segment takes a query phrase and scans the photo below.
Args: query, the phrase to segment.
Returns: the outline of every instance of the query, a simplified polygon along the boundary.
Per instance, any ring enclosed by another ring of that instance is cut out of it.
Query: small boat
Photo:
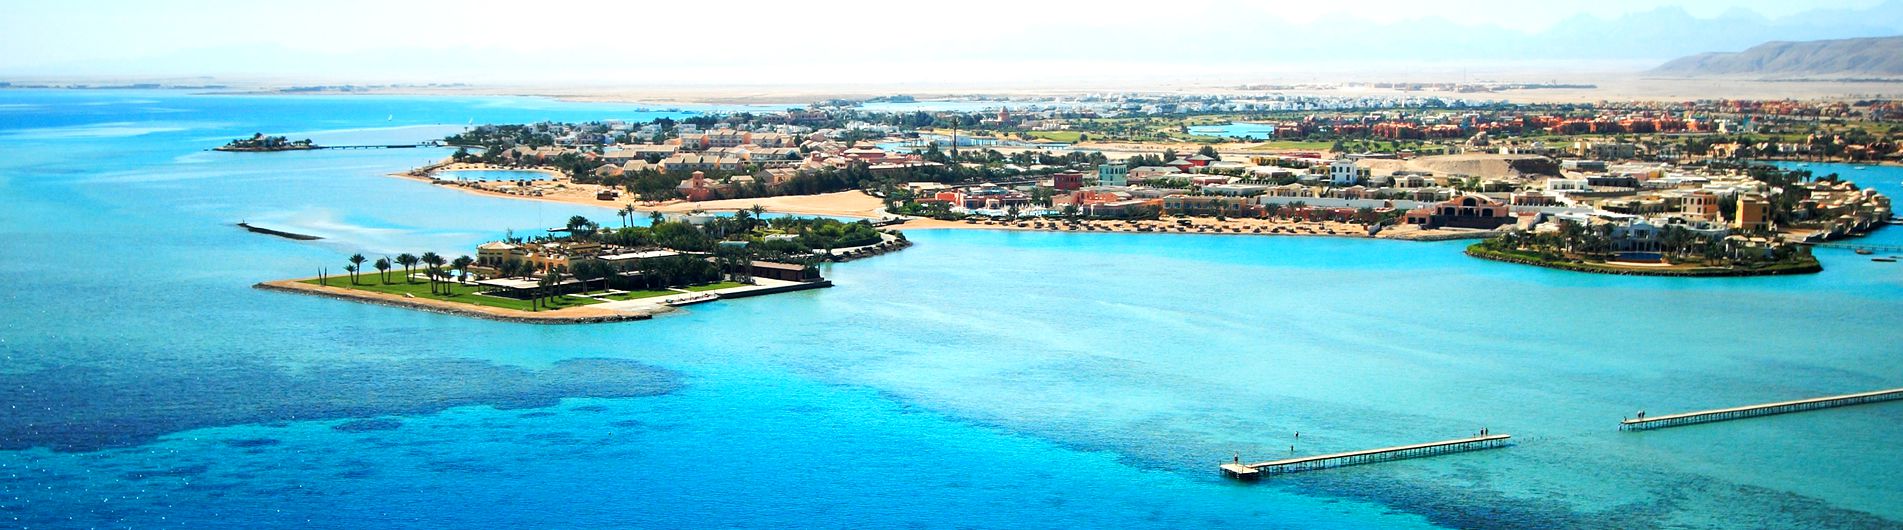
[[[1869,255],[1874,254],[1872,250],[1865,248],[1859,248],[1855,249],[1855,253],[1861,255]]]
[[[1884,258],[1880,257],[1878,258],[1872,258],[1872,261],[1875,262],[1894,263],[1898,260],[1894,258]]]

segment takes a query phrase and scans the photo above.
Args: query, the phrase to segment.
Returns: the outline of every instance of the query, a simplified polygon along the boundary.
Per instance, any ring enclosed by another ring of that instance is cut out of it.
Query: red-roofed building
[[[1073,191],[1081,189],[1083,180],[1083,173],[1075,171],[1064,171],[1052,175],[1052,188],[1059,191]]]

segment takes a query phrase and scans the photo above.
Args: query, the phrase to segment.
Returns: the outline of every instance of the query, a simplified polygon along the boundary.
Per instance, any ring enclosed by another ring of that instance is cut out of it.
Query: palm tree
[[[412,268],[418,264],[419,260],[416,256],[408,253],[403,253],[395,258],[395,262],[403,266],[405,271],[403,278],[407,285],[410,281],[410,276]]]
[[[543,307],[547,307],[553,299],[555,295],[555,287],[559,285],[563,267],[559,266],[552,266],[546,271],[538,282],[538,292],[535,298],[540,302]]]
[[[385,284],[389,283],[387,277],[387,273],[391,267],[391,261],[388,257],[378,259],[374,264],[374,266],[379,272],[381,282]]]
[[[362,264],[367,260],[362,254],[354,254],[347,259],[352,265],[348,270],[351,274],[351,280],[353,285],[357,284],[356,271],[360,269]]]
[[[624,206],[621,210],[621,215],[623,219],[624,227],[625,228],[629,227],[636,213],[636,211],[632,203],[624,205]]]
[[[571,236],[577,235],[589,225],[593,223],[584,216],[578,215],[573,215],[567,222],[565,227]]]
[[[475,260],[469,256],[463,255],[452,261],[452,267],[460,273],[458,280],[462,281],[466,281],[469,274],[467,268],[475,263]]]
[[[664,222],[666,218],[664,214],[658,211],[650,212],[649,218],[650,222],[650,226],[658,225]]]
[[[594,279],[599,278],[604,280],[604,290],[606,286],[606,277],[610,272],[604,262],[593,259],[573,261],[569,269],[583,284],[582,291],[589,291],[589,283]]]
[[[437,293],[435,282],[438,273],[437,268],[444,263],[443,257],[433,252],[426,252],[420,257],[420,261],[427,267],[426,271],[430,284],[432,294]]]

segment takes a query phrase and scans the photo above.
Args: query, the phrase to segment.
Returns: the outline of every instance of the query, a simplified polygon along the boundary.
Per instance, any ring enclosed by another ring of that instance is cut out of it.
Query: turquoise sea
[[[635,107],[528,99],[349,96],[203,96],[179,92],[0,90],[0,397],[0,524],[19,528],[708,527],[1859,528],[1903,526],[1903,403],[1869,405],[1639,433],[1616,432],[1619,418],[1903,386],[1903,268],[1840,250],[1819,250],[1827,272],[1811,276],[1700,280],[1586,275],[1468,259],[1459,244],[1226,236],[911,230],[909,250],[826,268],[836,288],[708,304],[649,321],[579,327],[509,324],[254,290],[256,281],[340,270],[348,253],[464,252],[506,230],[528,233],[580,214],[614,225],[613,210],[476,196],[382,175],[427,163],[446,150],[220,153],[203,150],[258,131],[335,143],[419,142],[472,123],[653,118]],[[1343,468],[1236,485],[1214,471],[1235,452],[1261,459],[1453,438],[1484,429],[1515,436],[1507,449]],[[1903,170],[1812,165],[1897,194]],[[328,238],[304,243],[248,233],[231,225],[243,219]],[[1894,227],[1869,237],[1871,243],[1903,244]]]

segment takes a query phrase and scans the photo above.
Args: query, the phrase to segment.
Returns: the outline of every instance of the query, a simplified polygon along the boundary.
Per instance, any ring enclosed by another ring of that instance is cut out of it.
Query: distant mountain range
[[[1879,78],[1903,80],[1903,36],[1806,41],[1802,42],[1770,42],[1758,45],[1741,52],[1704,53],[1675,59],[1647,72],[1652,75],[1682,77],[1708,77],[1712,76],[1781,79],[1868,79]]]

